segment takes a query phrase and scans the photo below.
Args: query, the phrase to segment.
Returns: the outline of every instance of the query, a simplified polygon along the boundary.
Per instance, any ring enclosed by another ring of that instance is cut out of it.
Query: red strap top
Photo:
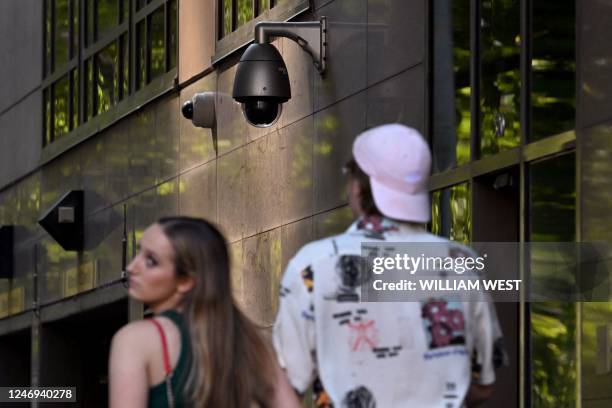
[[[167,343],[165,334],[161,325],[155,318],[151,318],[150,320],[157,328],[160,334],[161,339],[162,343],[163,353],[164,368],[166,373],[166,375],[170,375],[172,372],[169,356]]]

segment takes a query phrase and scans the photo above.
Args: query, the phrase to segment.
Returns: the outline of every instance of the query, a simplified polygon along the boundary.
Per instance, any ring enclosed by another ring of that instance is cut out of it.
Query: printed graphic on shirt
[[[375,320],[367,318],[367,309],[356,309],[355,311],[349,310],[342,312],[336,313],[332,315],[333,319],[338,322],[338,325],[346,327],[348,331],[348,342],[349,350],[356,352],[375,350],[377,348],[379,340],[379,335]],[[380,350],[374,354],[379,354],[386,351]]]
[[[329,395],[326,391],[319,377],[316,377],[313,383],[312,390],[312,398],[315,408],[333,408],[333,404]]]
[[[302,270],[301,274],[303,282],[306,287],[308,292],[310,293],[313,291],[314,281],[314,277],[312,269],[309,265],[306,269]]]
[[[378,359],[397,357],[402,349],[403,348],[400,344],[395,346],[389,347],[377,347],[372,349],[372,351]]]
[[[363,264],[362,257],[357,255],[343,255],[338,258],[335,268],[337,287],[336,291],[324,296],[324,300],[334,300],[338,302],[358,302],[360,298],[358,293],[358,289],[362,281],[362,274]]]
[[[346,394],[342,402],[342,408],[375,408],[376,406],[375,398],[370,390],[363,386],[359,386]]]
[[[291,293],[291,291],[290,289],[286,287],[281,285],[279,289],[279,297],[283,298],[284,297],[285,297]]]
[[[427,337],[430,350],[443,347],[455,345],[465,345],[465,322],[461,304],[454,302],[449,302],[443,299],[431,299],[423,304],[421,309],[423,322]]]

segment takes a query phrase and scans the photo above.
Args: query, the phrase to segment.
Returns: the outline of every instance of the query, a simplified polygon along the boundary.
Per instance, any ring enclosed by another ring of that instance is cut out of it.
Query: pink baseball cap
[[[431,213],[428,183],[431,167],[431,154],[428,144],[417,130],[400,124],[388,124],[378,126],[363,132],[355,139],[353,146],[353,155],[355,160],[360,167],[370,178],[372,193],[374,201],[378,208],[384,215],[394,219],[417,222],[429,222]]]

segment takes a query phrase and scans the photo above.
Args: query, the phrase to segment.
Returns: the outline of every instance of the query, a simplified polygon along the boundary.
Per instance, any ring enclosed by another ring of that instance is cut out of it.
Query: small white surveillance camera
[[[191,100],[185,102],[182,107],[182,113],[184,117],[191,120],[194,126],[205,128],[212,128],[215,124],[215,106],[216,92],[203,92],[194,94]]]

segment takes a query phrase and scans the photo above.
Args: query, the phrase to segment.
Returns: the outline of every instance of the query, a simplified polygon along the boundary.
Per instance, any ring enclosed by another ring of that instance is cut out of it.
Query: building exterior
[[[606,41],[612,36],[612,5],[605,1],[399,0],[11,0],[0,2],[0,79],[0,225],[13,226],[13,265],[0,275],[0,386],[78,386],[80,407],[106,406],[108,349],[113,333],[126,322],[142,317],[143,307],[128,300],[120,279],[124,248],[129,259],[144,228],[161,216],[180,213],[216,221],[230,242],[236,296],[256,323],[270,327],[276,311],[277,285],[286,262],[304,242],[343,230],[351,221],[340,166],[349,158],[352,140],[362,130],[382,123],[402,122],[427,134],[434,152],[432,230],[458,240],[501,242],[610,240],[612,129],[612,56]],[[497,304],[508,347],[510,365],[500,371],[496,395],[486,406],[513,407],[608,407],[612,402],[611,371],[597,364],[609,358],[599,336],[612,322],[612,302],[558,302]],[[253,23],[264,20],[309,21],[327,16],[328,67],[321,77],[309,57],[291,39],[274,40],[287,65],[293,93],[277,123],[265,129],[249,126],[231,96],[236,65],[245,46],[253,39]],[[84,243],[81,251],[65,251],[37,221],[70,190],[84,191]],[[216,91],[216,125],[211,129],[196,128],[181,116],[181,105],[196,92]]]

